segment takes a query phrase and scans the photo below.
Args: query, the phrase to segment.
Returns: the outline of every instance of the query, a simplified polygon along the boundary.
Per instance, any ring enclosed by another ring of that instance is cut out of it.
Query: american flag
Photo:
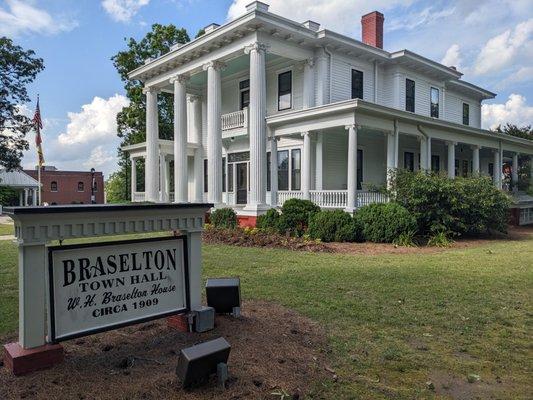
[[[36,131],[35,141],[37,149],[38,155],[38,159],[39,167],[43,167],[42,166],[45,162],[42,149],[42,141],[40,131],[43,127],[40,110],[39,101],[39,96],[37,102],[35,113],[33,119],[34,126]]]

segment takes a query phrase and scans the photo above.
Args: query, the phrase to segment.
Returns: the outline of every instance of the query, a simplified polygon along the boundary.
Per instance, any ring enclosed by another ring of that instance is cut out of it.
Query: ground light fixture
[[[240,279],[234,277],[232,278],[208,278],[206,285],[206,294],[208,306],[213,307],[218,314],[227,314],[231,313],[235,316],[240,315],[241,298],[240,293]]]
[[[230,344],[223,338],[221,337],[216,339],[192,346],[181,350],[176,370],[176,374],[179,382],[183,388],[188,388],[199,385],[206,382],[211,375],[217,373],[219,385],[224,386],[227,379],[227,364],[231,348]]]

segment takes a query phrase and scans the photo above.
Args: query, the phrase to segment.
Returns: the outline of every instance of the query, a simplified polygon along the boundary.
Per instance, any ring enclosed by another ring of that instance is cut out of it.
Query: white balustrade
[[[310,200],[314,203],[322,208],[343,208],[346,206],[347,198],[347,190],[311,190],[310,193]]]
[[[234,112],[221,115],[221,121],[222,129],[223,131],[247,127],[248,123],[248,108],[243,108],[245,109]]]
[[[285,201],[293,198],[302,199],[304,194],[300,191],[278,191],[278,206],[282,206]]]
[[[144,202],[145,200],[145,192],[133,192],[132,197],[132,202]]]
[[[378,192],[360,191],[357,192],[358,195],[357,208],[367,205],[375,203],[384,203],[388,202],[388,199],[386,195],[382,193]]]

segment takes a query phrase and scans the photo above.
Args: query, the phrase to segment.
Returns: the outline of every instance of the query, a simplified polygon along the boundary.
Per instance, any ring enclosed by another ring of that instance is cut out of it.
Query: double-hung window
[[[289,150],[284,150],[282,151],[278,151],[278,190],[289,190]]]
[[[353,69],[351,71],[351,98],[353,99],[360,98],[358,99],[363,99],[363,73],[364,72]]]
[[[439,91],[437,88],[431,87],[430,94],[430,116],[434,118],[439,118]]]
[[[208,160],[206,159],[204,159],[203,165],[204,187],[204,192],[207,193],[208,191]]]
[[[410,79],[406,79],[405,106],[406,111],[413,112],[415,112],[415,81],[414,81]]]
[[[292,149],[291,152],[291,190],[301,190],[301,149]]]
[[[463,103],[462,117],[464,126],[465,125],[469,125],[469,104],[465,103]]]
[[[240,98],[240,109],[242,110],[247,107],[249,106],[250,100],[250,92],[249,88],[250,80],[248,79],[239,82]]]
[[[292,108],[292,71],[286,71],[278,75],[278,111],[286,110]]]

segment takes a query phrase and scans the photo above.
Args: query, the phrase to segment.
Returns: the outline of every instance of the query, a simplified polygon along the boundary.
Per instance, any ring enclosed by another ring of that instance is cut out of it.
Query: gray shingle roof
[[[15,188],[38,188],[39,186],[38,181],[22,171],[18,170],[8,172],[4,170],[0,170],[0,186],[7,186]]]

